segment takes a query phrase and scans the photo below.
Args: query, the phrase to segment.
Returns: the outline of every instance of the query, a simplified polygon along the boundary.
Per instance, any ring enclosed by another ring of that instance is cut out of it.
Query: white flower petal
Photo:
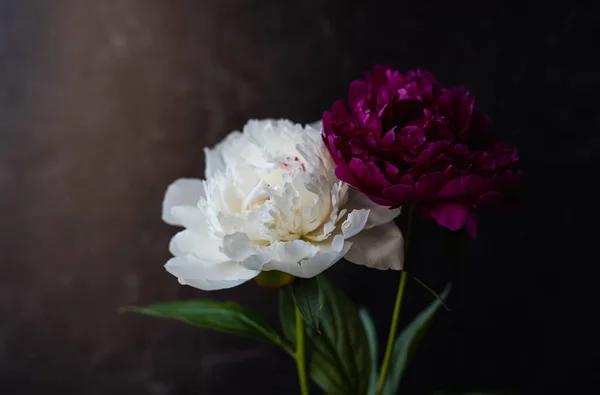
[[[204,148],[205,160],[205,176],[207,180],[215,174],[215,173],[220,171],[224,172],[226,168],[221,152],[220,147],[218,146],[213,149],[208,148]]]
[[[261,120],[249,120],[243,129],[243,133],[255,146],[263,148],[263,154],[269,155],[273,158],[290,157],[295,157],[299,155],[295,148],[297,144],[302,143],[303,137],[307,132],[304,129],[303,125],[294,123],[288,120],[282,119],[265,119]]]
[[[205,196],[205,192],[202,180],[196,179],[183,178],[175,181],[168,187],[163,200],[162,209],[162,220],[169,224],[181,226],[182,224],[179,220],[172,215],[172,208],[176,206],[188,206],[195,207],[200,198]]]
[[[170,212],[171,217],[179,225],[192,230],[199,234],[204,235],[208,234],[208,229],[209,225],[203,212],[198,208],[191,206],[182,206],[172,206]]]
[[[251,270],[261,270],[264,265],[269,262],[272,258],[263,252],[260,246],[252,243],[246,234],[242,233],[236,233],[232,235],[226,235],[223,240],[222,252],[231,259],[240,262],[241,265]]]
[[[266,271],[277,270],[296,275],[301,272],[301,267],[300,263],[312,258],[319,253],[319,247],[302,240],[293,240],[295,241],[281,242],[277,242],[268,248],[271,260],[263,265],[261,269]]]
[[[247,269],[242,266],[238,263],[233,261],[219,262],[201,259],[191,255],[187,255],[170,259],[165,266],[168,272],[176,276],[182,285],[189,285],[204,290],[212,290],[230,288],[241,284],[255,277],[260,272]]]
[[[245,267],[254,270],[280,270],[272,267],[282,264],[297,265],[301,260],[312,258],[320,249],[316,246],[302,240],[298,240],[283,242],[275,242],[269,246],[265,246],[253,244],[245,233],[237,233],[236,234],[224,236],[222,252],[231,259],[238,261]]]
[[[312,127],[312,128],[317,130],[317,131],[321,132],[322,128],[322,120],[319,120],[309,124],[308,126]]]
[[[331,244],[323,243],[318,253],[309,259],[298,262],[271,262],[264,266],[264,270],[276,270],[288,273],[300,278],[311,278],[323,272],[337,262],[350,250],[352,243],[345,241],[342,235],[336,235],[332,240]]]
[[[362,209],[357,209],[359,210],[354,210],[348,214],[346,221],[343,222],[341,228],[345,239],[351,238],[363,230],[368,220],[370,211]]]
[[[230,235],[226,235],[223,239],[223,243],[220,251],[230,259],[240,262],[253,255],[260,253],[259,246],[252,243],[246,234],[238,232]]]
[[[361,192],[352,189],[349,194],[349,200],[346,207],[349,209],[370,209],[370,214],[364,228],[365,230],[373,228],[373,227],[385,224],[391,221],[401,213],[401,209],[391,209],[388,207],[380,205],[374,202]]]
[[[345,257],[349,261],[358,264],[382,270],[392,269],[395,270],[402,270],[404,259],[404,240],[401,231],[392,221],[387,224],[361,232],[349,240],[353,243],[352,247]]]
[[[371,208],[369,217],[365,225],[365,230],[371,229],[378,226],[386,224],[394,220],[401,213],[401,209],[391,209],[387,207],[378,205],[378,208]]]
[[[292,240],[294,241],[280,242],[274,242],[268,249],[272,251],[275,259],[280,262],[294,262],[296,263],[302,260],[311,258],[319,252],[319,248],[311,243],[301,240]]]
[[[243,138],[243,135],[239,132],[235,131],[226,136],[222,141],[212,148],[204,148],[205,158],[205,178],[209,179],[219,172],[225,172],[227,167],[225,162],[228,162],[228,153],[231,152],[231,147],[240,148],[240,142]]]
[[[195,255],[197,257],[210,260],[223,261],[229,260],[219,249],[223,241],[216,238],[209,238],[209,235],[202,235],[190,230],[183,230],[175,235],[171,240],[169,246],[169,250],[175,257],[191,254]]]

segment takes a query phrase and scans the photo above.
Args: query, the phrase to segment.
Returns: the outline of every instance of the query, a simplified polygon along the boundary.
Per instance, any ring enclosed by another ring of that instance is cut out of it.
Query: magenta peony
[[[337,165],[336,176],[367,195],[375,202],[394,208],[406,204],[415,204],[425,218],[453,231],[465,228],[472,237],[477,230],[475,206],[507,207],[518,188],[519,171],[516,166],[518,159],[516,149],[494,139],[488,117],[477,110],[473,99],[464,88],[442,88],[430,73],[419,70],[402,74],[388,66],[376,66],[371,72],[367,72],[364,80],[357,80],[350,85],[347,105],[341,100],[335,102],[331,110],[323,114],[323,138]]]

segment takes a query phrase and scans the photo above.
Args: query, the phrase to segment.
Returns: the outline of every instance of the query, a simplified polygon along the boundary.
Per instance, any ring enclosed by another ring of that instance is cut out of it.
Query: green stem
[[[405,287],[406,286],[407,272],[403,270],[401,274],[400,281],[396,298],[386,349],[382,365],[378,383],[377,392],[378,395],[382,393],[387,375],[389,370],[392,354],[399,318]],[[404,267],[406,267],[409,254],[409,248],[411,247],[414,235],[415,224],[417,217],[416,208],[411,205],[408,215],[408,228],[406,234],[404,252]]]
[[[406,271],[402,271],[401,277],[395,304],[392,321],[390,328],[384,359],[382,365],[378,383],[377,394],[381,394],[389,368],[398,322],[406,281],[407,276]]]
[[[300,385],[301,395],[309,395],[309,389],[306,368],[305,345],[305,339],[304,324],[303,319],[298,308],[296,306],[295,310],[296,328],[296,350],[295,357],[298,369],[298,373]]]

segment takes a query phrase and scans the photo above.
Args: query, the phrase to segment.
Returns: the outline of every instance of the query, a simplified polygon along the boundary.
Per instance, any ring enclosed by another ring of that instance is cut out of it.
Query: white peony
[[[168,187],[163,204],[163,218],[165,222],[186,228],[171,239],[170,250],[174,256],[165,266],[181,283],[205,290],[230,288],[253,278],[263,271],[275,270],[306,278],[316,276],[344,257],[355,263],[383,269],[401,269],[403,258],[403,238],[398,228],[392,221],[400,212],[376,204],[334,177],[335,165],[322,141],[320,131],[312,126],[304,126],[285,120],[250,120],[241,132],[233,132],[214,148],[205,150],[206,160],[205,180],[180,178]]]

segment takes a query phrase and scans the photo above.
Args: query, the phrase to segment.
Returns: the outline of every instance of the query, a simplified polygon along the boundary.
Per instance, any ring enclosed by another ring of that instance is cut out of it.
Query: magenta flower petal
[[[359,102],[367,96],[367,84],[363,81],[358,80],[352,82],[349,89],[348,99],[348,103],[351,109],[354,109]]]
[[[395,128],[386,133],[382,139],[380,141],[381,146],[387,147],[391,145],[395,142],[396,135],[395,130]]]
[[[335,174],[338,179],[343,180],[350,185],[356,188],[359,188],[360,180],[356,178],[356,177],[352,171],[349,167],[347,163],[341,161],[335,169]]]
[[[367,166],[371,174],[378,184],[379,185],[385,187],[390,186],[391,184],[386,178],[379,168],[375,163],[371,162],[370,161],[367,165]]]
[[[470,213],[465,224],[465,228],[468,234],[471,238],[475,238],[477,234],[477,218],[475,212],[475,210],[470,210]]]
[[[396,184],[398,185],[393,185],[383,189],[383,197],[393,202],[404,201],[410,201],[414,199],[415,192],[413,186],[404,184]]]
[[[519,192],[520,172],[517,167],[518,156],[515,149],[494,139],[489,118],[477,109],[474,98],[463,88],[447,88],[440,86],[431,73],[421,70],[412,70],[403,75],[388,65],[378,65],[365,74],[365,79],[353,82],[349,88],[348,100],[349,110],[342,100],[335,102],[331,110],[323,114],[323,138],[337,165],[336,175],[380,204],[398,207],[404,204],[416,204],[424,217],[450,229],[456,230],[465,227],[472,236],[478,231],[474,206],[485,206],[496,208],[511,207],[515,201],[512,197]]]
[[[337,100],[334,104],[332,108],[332,118],[338,119],[340,118],[344,119],[345,118],[350,118],[350,114],[349,114],[345,104],[342,100]]]
[[[486,181],[482,177],[475,175],[467,175],[465,176],[453,179],[441,188],[437,195],[437,199],[456,199],[466,203],[468,202],[472,203],[476,203],[478,199],[486,190]]]
[[[361,184],[372,186],[376,186],[377,184],[368,167],[361,159],[356,158],[352,158],[349,163],[349,168],[353,173],[356,179],[360,180]]]
[[[456,231],[464,227],[471,213],[471,208],[464,204],[452,201],[442,201],[435,204],[428,210],[431,216],[438,224],[451,230]]]
[[[434,172],[422,175],[416,183],[416,197],[418,201],[427,201],[434,200],[445,181],[444,175],[440,171]]]
[[[383,206],[387,206],[391,208],[397,208],[395,201],[393,200],[386,199],[378,196],[368,195],[367,195],[372,201],[378,204]]]

